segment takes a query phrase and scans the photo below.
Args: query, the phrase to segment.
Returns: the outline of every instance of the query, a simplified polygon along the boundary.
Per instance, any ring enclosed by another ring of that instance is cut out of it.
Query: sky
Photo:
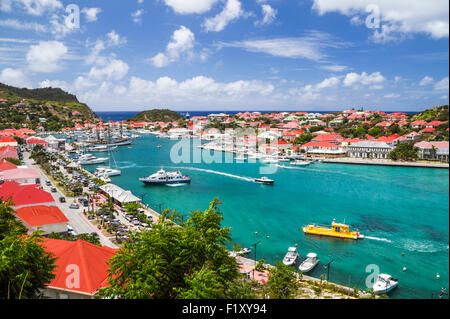
[[[389,111],[417,111],[449,103],[449,2],[445,0],[138,0],[0,0],[0,82],[15,86],[31,88],[58,87],[73,94],[96,111],[134,111],[163,108],[181,111],[239,110],[328,111],[356,108]]]

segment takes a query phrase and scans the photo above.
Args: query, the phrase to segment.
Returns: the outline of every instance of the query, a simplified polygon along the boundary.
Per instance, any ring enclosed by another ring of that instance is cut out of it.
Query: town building
[[[420,159],[429,160],[435,160],[445,162],[449,162],[449,141],[435,142],[428,142],[423,141],[415,144],[415,146],[419,148],[418,154]]]
[[[364,158],[383,159],[387,159],[389,154],[393,148],[393,147],[384,142],[378,141],[360,141],[347,146],[347,155],[352,158]]]
[[[69,221],[59,208],[55,206],[50,206],[39,205],[35,206],[24,207],[16,210],[16,215],[30,231],[30,233],[38,230],[42,231],[42,235],[47,235],[53,233],[63,233],[67,232],[67,226]]]

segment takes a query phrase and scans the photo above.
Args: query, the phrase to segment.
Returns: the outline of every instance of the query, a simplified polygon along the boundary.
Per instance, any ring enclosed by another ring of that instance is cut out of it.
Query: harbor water
[[[207,208],[211,200],[218,197],[222,203],[221,208],[225,219],[223,224],[232,228],[233,241],[253,250],[248,258],[255,258],[254,244],[260,242],[256,247],[256,260],[262,259],[271,264],[283,259],[289,246],[298,245],[298,253],[303,257],[309,252],[317,253],[321,263],[309,275],[316,277],[327,276],[328,272],[325,266],[330,262],[329,280],[364,289],[377,269],[382,273],[388,273],[399,280],[399,286],[390,294],[391,298],[428,298],[449,284],[449,171],[445,169],[436,169],[315,163],[307,167],[295,167],[285,163],[275,167],[273,174],[261,174],[260,168],[270,164],[241,162],[229,163],[179,163],[171,160],[170,153],[173,146],[181,141],[158,138],[152,135],[144,135],[129,146],[122,146],[113,151],[111,166],[122,171],[121,176],[111,177],[112,182],[140,197],[155,210],[171,208],[187,217],[190,211]],[[305,235],[300,228],[311,223],[330,225],[333,219],[350,225],[352,231],[358,229],[366,238],[358,241]],[[175,187],[167,186],[146,186],[137,179],[154,173],[162,168],[169,170],[179,170],[184,174],[191,176],[192,184]],[[276,181],[273,186],[257,184],[252,179],[264,175]],[[213,151],[202,150],[206,154],[214,155]],[[192,144],[191,140],[184,140],[180,143]],[[85,167],[92,172],[96,166]],[[231,156],[220,153],[217,157]],[[92,154],[104,157],[105,153]]]

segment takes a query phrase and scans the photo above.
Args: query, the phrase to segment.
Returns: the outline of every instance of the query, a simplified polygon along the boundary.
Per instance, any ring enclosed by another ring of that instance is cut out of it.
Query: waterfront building
[[[38,205],[36,206],[24,207],[16,210],[16,215],[23,223],[28,229],[30,233],[38,230],[42,231],[42,235],[47,235],[53,233],[63,233],[67,232],[67,226],[69,221],[59,208],[55,206],[50,206]]]
[[[311,141],[311,142],[305,144],[301,147],[305,152],[308,155],[312,157],[341,157],[345,156],[346,152],[345,147],[331,143],[322,141],[320,142],[315,142]]]
[[[55,276],[42,292],[45,297],[53,299],[93,299],[95,294],[102,288],[108,286],[108,270],[109,266],[107,263],[115,254],[118,250],[104,246],[101,247],[82,240],[72,241],[44,238],[41,244],[46,251],[52,254],[56,257],[54,274]],[[76,273],[78,277],[74,276],[72,281],[70,275]]]
[[[415,144],[415,146],[419,148],[418,154],[420,159],[431,160],[436,160],[444,162],[449,162],[449,141],[435,142],[428,142],[423,141]]]
[[[366,158],[383,159],[387,159],[389,154],[393,148],[393,147],[389,145],[385,142],[380,141],[376,141],[370,140],[372,141],[360,141],[352,144],[348,146],[347,151],[347,155],[352,158]]]
[[[127,204],[130,203],[134,203],[141,202],[141,199],[135,196],[130,192],[132,191],[126,191],[119,187],[119,186],[110,183],[99,187],[100,191],[102,194],[110,196],[114,203],[122,207]]]

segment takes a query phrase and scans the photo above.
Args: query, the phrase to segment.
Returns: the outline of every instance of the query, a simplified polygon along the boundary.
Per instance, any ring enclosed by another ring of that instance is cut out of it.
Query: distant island
[[[155,121],[162,122],[174,122],[184,118],[179,113],[166,109],[152,109],[154,110],[150,110],[141,112],[128,120],[131,121],[140,121],[157,122]]]

